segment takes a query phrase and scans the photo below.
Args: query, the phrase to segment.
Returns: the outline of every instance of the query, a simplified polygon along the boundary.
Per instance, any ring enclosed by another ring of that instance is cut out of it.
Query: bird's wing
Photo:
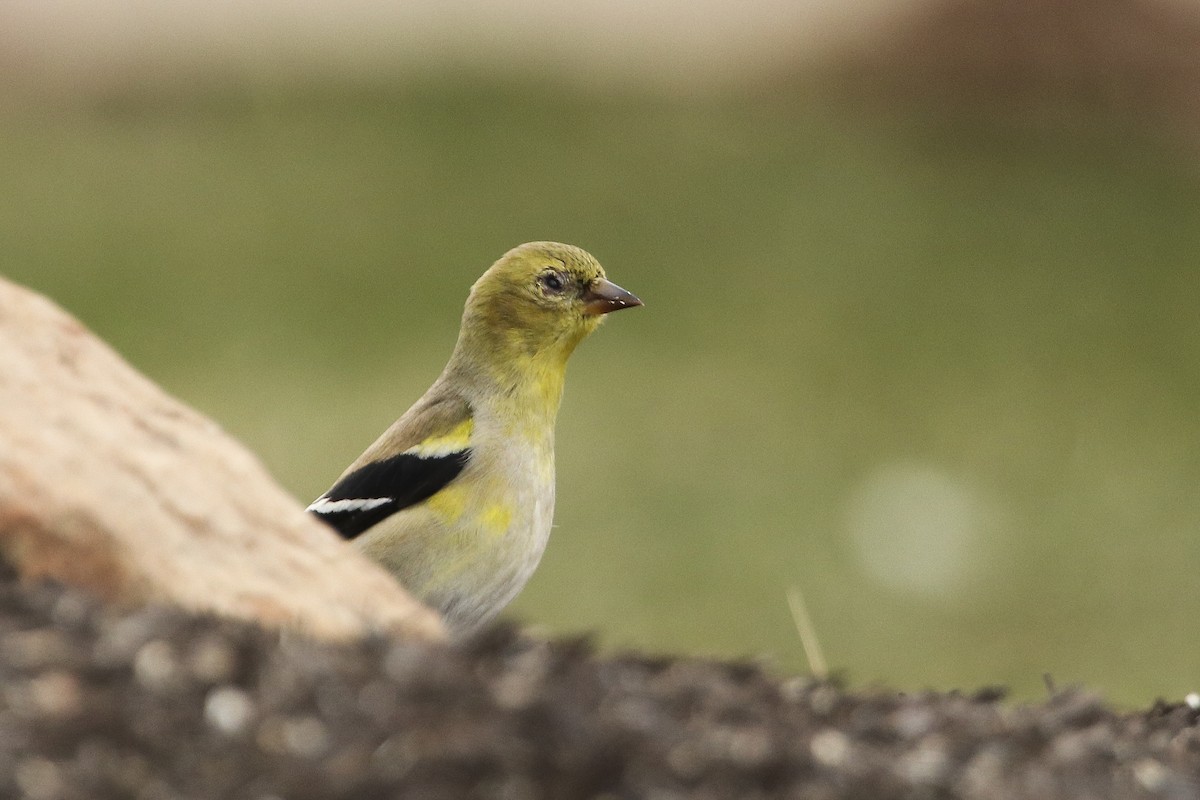
[[[307,510],[334,527],[345,539],[353,539],[396,512],[422,502],[452,482],[466,466],[471,457],[472,411],[467,402],[459,397],[443,397],[420,402],[402,417],[343,474],[333,487],[310,505]]]

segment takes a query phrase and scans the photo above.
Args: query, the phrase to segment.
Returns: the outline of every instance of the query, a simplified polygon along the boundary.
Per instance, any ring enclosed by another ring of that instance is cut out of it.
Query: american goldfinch
[[[590,254],[576,247],[551,242],[521,244],[500,258],[474,284],[466,302],[457,343],[446,367],[433,385],[308,508],[389,571],[416,597],[440,612],[452,633],[465,634],[490,620],[516,596],[538,565],[550,533],[555,500],[554,427],[563,389],[567,359],[579,343],[612,311],[642,305],[637,297],[608,280],[602,267]]]

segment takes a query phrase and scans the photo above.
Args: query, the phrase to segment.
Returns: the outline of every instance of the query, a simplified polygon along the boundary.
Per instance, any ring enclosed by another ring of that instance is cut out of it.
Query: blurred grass
[[[913,688],[1010,684],[1023,694],[1040,692],[1043,672],[1134,704],[1195,689],[1200,660],[1188,631],[1200,610],[1200,419],[1200,183],[1193,159],[1142,132],[1081,123],[1049,130],[847,111],[795,95],[669,97],[573,90],[544,82],[461,77],[388,86],[253,87],[122,93],[94,102],[9,110],[0,122],[0,230],[6,275],[57,298],[151,376],[244,439],[301,500],[313,497],[433,380],[450,351],[467,286],[495,257],[517,242],[548,237],[588,247],[648,308],[618,315],[576,355],[560,420],[558,527],[542,567],[512,612],[556,631],[596,630],[609,646],[774,657],[787,670],[804,668],[784,597],[789,583],[802,586],[828,659],[853,679]],[[883,502],[883,528],[855,532],[860,509]],[[922,577],[922,565],[950,553],[944,572]],[[898,475],[899,502],[876,490]]]

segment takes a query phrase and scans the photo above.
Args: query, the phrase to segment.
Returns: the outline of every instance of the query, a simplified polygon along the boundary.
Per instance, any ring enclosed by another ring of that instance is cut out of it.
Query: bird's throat
[[[494,357],[494,351],[484,358],[470,358],[467,353],[478,354],[478,348],[458,348],[446,371],[458,374],[462,385],[473,387],[473,395],[490,397],[492,403],[504,406],[505,415],[511,418],[523,420],[530,426],[553,426],[562,399],[568,353],[552,350],[535,353],[509,351],[499,358]]]

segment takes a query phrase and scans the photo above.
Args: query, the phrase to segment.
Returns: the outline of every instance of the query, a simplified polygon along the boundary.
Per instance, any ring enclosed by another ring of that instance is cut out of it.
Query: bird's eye
[[[542,273],[539,277],[539,282],[543,288],[549,293],[556,294],[560,293],[564,290],[566,283],[564,276],[560,273],[556,271],[549,271]]]

